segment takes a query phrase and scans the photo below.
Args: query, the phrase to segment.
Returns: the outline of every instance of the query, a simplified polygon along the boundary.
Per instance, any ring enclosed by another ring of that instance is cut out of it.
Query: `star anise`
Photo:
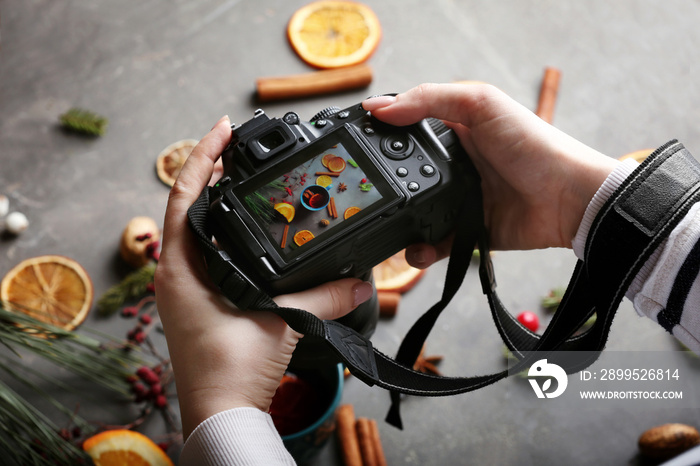
[[[340,192],[343,192],[347,190],[347,185],[344,183],[340,183],[337,189],[339,193]]]
[[[439,355],[429,356],[425,356],[425,345],[424,345],[413,366],[414,370],[422,373],[438,375],[442,375],[440,371],[437,369],[436,364],[440,362],[444,357]]]

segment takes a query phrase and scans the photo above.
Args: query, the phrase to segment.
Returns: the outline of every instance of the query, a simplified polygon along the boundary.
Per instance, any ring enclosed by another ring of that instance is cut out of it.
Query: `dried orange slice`
[[[330,176],[326,175],[322,175],[316,178],[316,184],[323,187],[327,187],[331,185],[332,183],[332,179]]]
[[[346,167],[346,164],[344,159],[340,157],[335,157],[329,160],[328,159],[328,164],[327,168],[331,171],[335,173],[339,173],[343,171]]]
[[[288,38],[293,49],[306,63],[319,68],[335,68],[358,64],[367,60],[379,44],[382,32],[378,18],[372,10],[364,4],[345,0],[322,0],[308,4],[294,13],[288,25],[287,32]]]
[[[636,151],[624,155],[618,159],[621,161],[628,159],[633,159],[640,163],[642,163],[655,149],[644,149]]]
[[[283,202],[282,203],[278,203],[274,205],[274,209],[282,215],[287,221],[287,222],[291,223],[295,215],[295,209],[293,205]]]
[[[193,139],[185,139],[174,143],[162,150],[158,156],[156,162],[156,171],[160,180],[168,186],[172,187],[179,174],[181,169],[194,147],[197,145],[198,141]]]
[[[96,466],[119,466],[126,465],[149,466],[174,466],[173,462],[161,448],[146,436],[134,431],[123,429],[116,429],[102,432],[87,439],[83,444],[83,448],[93,460]]]
[[[345,220],[346,219],[347,219],[361,211],[360,207],[353,206],[346,209],[343,216]]]
[[[334,154],[326,154],[322,159],[322,165],[327,168],[328,168],[328,161],[332,159],[338,157]]]
[[[84,268],[74,260],[63,256],[47,255],[27,259],[21,262],[8,272],[0,284],[0,299],[7,304],[12,310],[25,313],[38,320],[69,330],[73,329],[83,322],[92,305],[93,295],[93,287],[92,282]]]
[[[315,238],[312,232],[308,230],[301,230],[296,233],[293,238],[294,241],[297,246],[301,246],[311,240]]]
[[[405,249],[381,262],[373,268],[373,274],[375,282],[375,286],[378,291],[392,291],[400,293],[404,293],[410,289],[418,282],[425,272],[425,270],[415,268],[409,265],[405,258]]]

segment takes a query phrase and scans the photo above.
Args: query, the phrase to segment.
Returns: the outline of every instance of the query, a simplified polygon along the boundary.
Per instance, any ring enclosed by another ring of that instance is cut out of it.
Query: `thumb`
[[[357,279],[343,279],[326,283],[311,289],[292,294],[278,296],[273,299],[280,307],[291,307],[300,308],[312,313],[322,320],[335,320],[347,314],[364,302],[371,298],[374,292],[373,284]]]

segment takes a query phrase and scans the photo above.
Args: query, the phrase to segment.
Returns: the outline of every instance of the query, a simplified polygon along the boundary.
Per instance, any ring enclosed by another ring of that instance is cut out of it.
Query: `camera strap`
[[[277,314],[293,329],[305,335],[323,339],[355,376],[370,386],[377,385],[392,392],[392,406],[386,420],[397,427],[402,427],[399,409],[399,393],[422,396],[446,396],[475,390],[524,370],[543,357],[561,366],[568,374],[580,371],[595,362],[607,339],[614,315],[626,290],[645,262],[700,197],[700,165],[680,143],[672,141],[658,149],[628,177],[606,202],[592,224],[586,245],[584,260],[579,260],[558,309],[544,333],[540,336],[524,327],[505,307],[498,297],[483,218],[483,205],[480,188],[466,197],[458,220],[441,299],[414,324],[400,346],[395,360],[375,349],[368,338],[334,321],[323,321],[305,310],[280,307],[241,272],[227,253],[218,249],[213,242],[208,223],[209,189],[205,189],[188,211],[189,221],[201,244],[211,278],[228,298],[241,309],[264,310]],[[411,369],[436,320],[460,287],[468,269],[472,252],[478,246],[480,253],[479,277],[500,336],[518,361],[514,367],[492,374],[468,377],[447,377],[420,373]],[[573,336],[593,314],[598,315],[595,324],[583,333]],[[580,358],[560,358],[561,352],[580,352]]]

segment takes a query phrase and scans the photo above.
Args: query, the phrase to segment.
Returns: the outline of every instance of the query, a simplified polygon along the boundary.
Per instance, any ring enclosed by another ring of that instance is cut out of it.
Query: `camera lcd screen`
[[[321,139],[283,162],[271,170],[273,174],[254,178],[245,183],[238,197],[243,200],[246,210],[286,261],[320,243],[345,227],[356,224],[369,215],[391,204],[398,196],[372,161],[344,128],[333,133],[338,137]]]

